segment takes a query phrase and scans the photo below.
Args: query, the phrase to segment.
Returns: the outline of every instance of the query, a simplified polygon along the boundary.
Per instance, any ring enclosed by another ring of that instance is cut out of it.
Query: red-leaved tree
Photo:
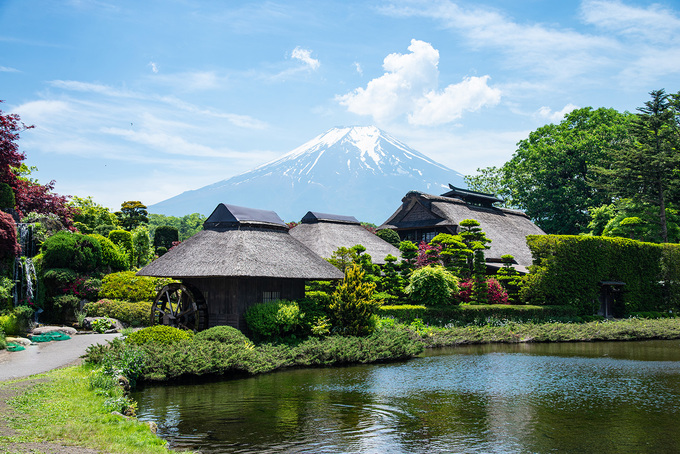
[[[17,142],[22,131],[33,128],[24,124],[18,114],[7,114],[0,110],[0,183],[7,183],[14,191],[17,211],[20,216],[32,212],[44,214],[53,213],[57,215],[65,226],[72,229],[73,224],[72,220],[75,208],[67,205],[68,197],[53,193],[54,180],[44,186],[38,183],[19,176],[17,171],[21,166],[26,157],[19,149]]]

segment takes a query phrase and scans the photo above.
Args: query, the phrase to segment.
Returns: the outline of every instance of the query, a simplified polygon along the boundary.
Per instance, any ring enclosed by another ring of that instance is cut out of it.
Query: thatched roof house
[[[432,195],[410,190],[402,200],[402,205],[380,228],[387,228],[396,230],[402,240],[408,240],[418,243],[422,241],[428,242],[439,233],[457,234],[460,230],[458,224],[465,219],[474,219],[480,222],[482,229],[491,240],[490,249],[486,251],[487,264],[500,263],[500,256],[507,254],[513,255],[518,265],[525,267],[532,264],[531,253],[526,243],[526,236],[545,234],[522,211],[494,207],[493,204],[501,200],[492,195],[461,189],[450,185],[451,190],[440,196]]]
[[[385,263],[385,257],[390,254],[396,257],[401,256],[398,249],[362,227],[359,221],[352,216],[344,216],[309,211],[297,226],[290,230],[290,235],[297,239],[321,257],[328,258],[340,247],[349,248],[361,243],[366,249],[365,253],[371,256],[373,263],[381,265]]]
[[[137,275],[176,278],[200,290],[208,305],[210,326],[227,324],[242,329],[246,328],[242,316],[246,309],[253,304],[279,299],[293,300],[304,298],[304,280],[330,280],[343,278],[343,274],[289,234],[288,228],[275,212],[220,204],[204,222],[204,230],[191,237],[139,271]]]

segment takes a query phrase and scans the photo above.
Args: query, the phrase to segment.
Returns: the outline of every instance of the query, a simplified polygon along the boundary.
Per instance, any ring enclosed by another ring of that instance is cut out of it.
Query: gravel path
[[[12,380],[46,372],[53,369],[78,364],[82,361],[81,356],[85,354],[87,347],[98,343],[104,344],[120,334],[78,334],[65,341],[55,341],[30,345],[25,350],[17,352],[9,352],[5,350],[0,350],[0,381]]]

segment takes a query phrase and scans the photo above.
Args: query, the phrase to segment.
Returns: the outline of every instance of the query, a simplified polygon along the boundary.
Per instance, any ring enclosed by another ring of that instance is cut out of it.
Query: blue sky
[[[37,126],[23,134],[20,144],[41,183],[55,179],[57,193],[93,197],[97,202],[116,210],[124,200],[140,200],[148,205],[243,172],[275,158],[335,126],[376,125],[421,152],[463,174],[507,161],[516,149],[515,144],[541,125],[558,120],[574,107],[607,107],[632,111],[644,103],[652,89],[680,92],[680,1],[587,0],[581,1],[312,1],[262,2],[167,0],[159,1],[93,0],[0,0],[0,95],[2,111],[19,113],[25,123]]]

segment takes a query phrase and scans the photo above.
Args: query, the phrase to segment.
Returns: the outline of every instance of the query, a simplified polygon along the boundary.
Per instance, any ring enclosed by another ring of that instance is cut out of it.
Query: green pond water
[[[175,449],[192,449],[207,453],[436,453],[453,452],[476,453],[663,453],[680,452],[680,341],[646,341],[640,342],[502,345],[469,346],[429,351],[423,356],[406,362],[337,368],[292,370],[259,376],[217,382],[146,387],[132,396],[139,402],[139,419],[156,421],[160,435]]]

